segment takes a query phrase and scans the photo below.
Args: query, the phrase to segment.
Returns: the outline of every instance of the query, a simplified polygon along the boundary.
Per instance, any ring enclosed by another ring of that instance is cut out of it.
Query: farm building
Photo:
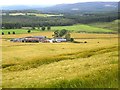
[[[46,36],[28,36],[30,37],[18,38],[12,39],[9,41],[16,42],[36,42],[49,43],[53,43],[58,42],[56,43],[63,42],[67,42],[67,40],[63,38],[59,38],[53,39],[54,38],[50,39],[47,39]]]
[[[9,41],[16,42],[23,42],[24,40],[24,38],[14,38],[16,39],[12,39]]]
[[[58,38],[60,39],[55,39],[57,43],[58,42],[66,42],[67,40],[63,38]]]
[[[66,42],[68,40],[61,38],[57,39],[50,39],[49,41],[50,43],[59,42],[57,43],[62,42]]]
[[[25,37],[24,43],[25,42],[41,42],[45,40],[46,40],[46,36],[35,36],[31,37]]]
[[[42,41],[46,40],[46,36],[30,36],[28,37],[20,38],[12,39],[9,41],[18,42],[44,42]]]

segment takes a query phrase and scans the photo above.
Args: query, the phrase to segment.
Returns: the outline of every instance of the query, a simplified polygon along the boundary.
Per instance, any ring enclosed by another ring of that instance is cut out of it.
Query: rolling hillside
[[[91,26],[97,27],[100,28],[107,29],[111,30],[118,31],[118,24],[120,21],[120,20],[115,20],[111,22],[101,22],[103,23],[100,22],[88,24]]]
[[[113,89],[119,87],[118,72],[119,74],[118,65],[118,58],[119,52],[118,43],[118,24],[120,20],[118,18],[118,13],[117,9],[118,7],[117,2],[89,2],[85,3],[62,4],[44,8],[40,6],[31,6],[33,7],[25,6],[16,6],[6,7],[2,8],[5,9],[4,14],[2,17],[2,29],[0,29],[0,36],[3,36],[0,39],[1,44],[0,45],[2,53],[2,65],[0,70],[2,73],[2,84],[0,87],[5,88],[36,88],[49,88],[53,89],[54,88],[58,89],[69,88],[97,88],[109,88]],[[35,9],[35,11],[33,10],[28,11],[23,9]],[[32,35],[36,38],[31,38]],[[43,35],[47,38],[42,38]],[[57,30],[61,33],[55,32]],[[58,42],[54,41],[58,39]],[[58,30],[63,30],[62,32]]]
[[[97,32],[98,33],[103,33],[112,32],[116,32],[113,30],[105,29],[91,26],[82,24],[75,24],[77,25],[67,26],[60,26],[52,27],[52,30],[60,30],[64,29],[76,32],[82,32],[93,33]]]
[[[43,11],[58,12],[66,12],[64,13],[69,12],[85,12],[83,13],[88,12],[100,12],[113,11],[117,11],[118,6],[118,2],[87,2],[85,3],[81,3],[67,4],[61,4],[47,8],[44,8]]]

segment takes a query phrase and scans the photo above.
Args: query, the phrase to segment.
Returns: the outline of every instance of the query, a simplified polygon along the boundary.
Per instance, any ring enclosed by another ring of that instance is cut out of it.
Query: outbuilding
[[[66,42],[67,40],[62,38],[60,39],[55,39],[56,42]]]

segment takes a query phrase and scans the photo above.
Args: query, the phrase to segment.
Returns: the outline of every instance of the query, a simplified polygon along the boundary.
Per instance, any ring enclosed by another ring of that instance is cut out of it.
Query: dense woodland
[[[6,29],[20,28],[23,27],[34,27],[49,26],[66,26],[76,24],[78,23],[87,24],[95,22],[110,22],[114,20],[119,19],[120,17],[118,17],[118,12],[110,12],[104,13],[106,12],[98,13],[82,13],[82,14],[77,12],[73,14],[73,12],[69,13],[63,13],[64,16],[60,16],[59,18],[59,16],[47,17],[43,17],[32,15],[21,15],[13,16],[8,14],[11,13],[19,12],[24,13],[42,13],[34,10],[30,10],[32,11],[28,10],[28,11],[26,10],[24,11],[2,11],[7,14],[5,15],[3,15],[2,18],[2,27],[4,27]],[[53,14],[55,14],[54,12]]]
[[[67,25],[71,25],[75,23],[75,20],[71,19],[69,19],[62,17],[59,18],[58,16],[58,18],[54,17],[55,18],[51,17],[43,17],[29,16],[3,16],[3,27],[7,28],[8,27],[9,29],[9,25],[11,29],[12,26],[15,26],[17,29],[16,24],[18,27],[22,27],[20,26],[25,27],[29,27],[36,26],[34,27],[39,26],[44,26],[42,25],[46,26],[50,25],[51,26],[60,26]]]

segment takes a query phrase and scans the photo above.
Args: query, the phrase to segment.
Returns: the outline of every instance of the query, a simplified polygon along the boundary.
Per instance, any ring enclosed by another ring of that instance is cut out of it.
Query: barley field
[[[12,42],[8,41],[12,38],[17,38],[29,36],[46,36],[50,39],[53,33],[54,32],[50,32],[46,31],[46,32],[33,33],[27,34],[7,35],[3,35],[1,41],[2,39],[2,45],[1,43],[0,47],[2,47],[2,87],[5,88],[117,88],[118,86],[118,35],[116,34],[92,34],[71,33],[71,37],[76,39],[74,40],[80,43],[65,42],[67,43],[28,43]]]

